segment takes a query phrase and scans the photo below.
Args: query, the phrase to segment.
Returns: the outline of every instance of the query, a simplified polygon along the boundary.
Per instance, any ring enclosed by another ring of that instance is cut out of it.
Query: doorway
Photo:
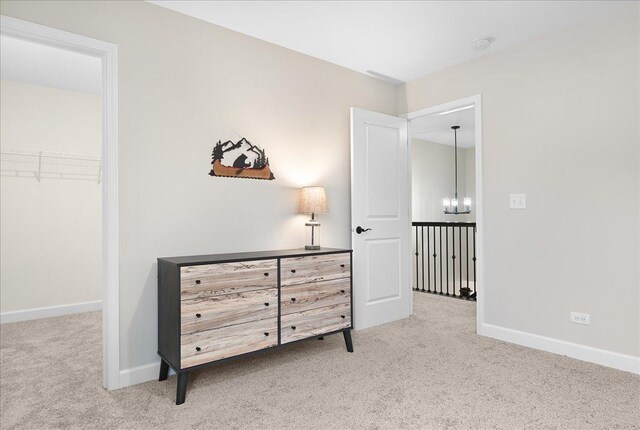
[[[457,109],[420,117],[411,121],[412,169],[412,234],[414,245],[413,290],[474,301],[478,293],[476,262],[475,181],[475,109],[473,104]]]
[[[446,115],[470,110],[472,114],[473,130],[472,134],[475,150],[471,151],[469,171],[474,170],[475,183],[470,186],[475,217],[475,225],[471,235],[475,254],[475,269],[473,286],[483,285],[482,196],[482,162],[481,95],[466,98],[430,107],[398,117],[352,108],[351,121],[351,161],[352,247],[354,251],[354,300],[355,328],[360,329],[410,316],[413,308],[412,263],[409,259],[415,251],[412,236],[412,154],[415,149],[410,136],[426,131],[420,125],[434,122],[434,118],[439,117],[450,120]],[[477,298],[477,310],[476,333],[483,320],[483,302],[481,293]],[[385,258],[377,258],[368,244],[385,244]],[[460,296],[460,288],[467,288],[467,276],[463,286],[458,285],[456,296]],[[366,230],[370,223],[380,223],[377,229]],[[435,214],[433,200],[429,205],[430,214]],[[453,215],[459,219],[471,214]],[[455,190],[450,190],[452,200]],[[376,213],[375,208],[385,208]],[[397,251],[391,252],[391,244]],[[464,210],[462,198],[460,209]],[[438,195],[438,201],[442,202],[442,197]],[[460,248],[460,235],[457,239]]]
[[[413,281],[414,289],[477,302],[476,323],[476,334],[482,326],[485,290],[483,279],[483,269],[482,142],[482,115],[481,94],[441,104],[406,114],[409,125],[410,144],[412,148],[412,185],[419,189],[412,189],[412,218],[418,225],[413,227],[413,254],[418,254],[414,262]],[[421,171],[420,166],[421,162],[437,170],[432,173]],[[430,219],[419,220],[415,217]]]
[[[98,154],[79,154],[85,156],[82,160],[56,159],[55,167],[51,167],[53,156],[47,158],[45,151],[32,148],[22,148],[32,166],[35,158],[35,169],[28,168],[26,175],[36,181],[57,181],[71,185],[70,177],[93,180],[95,175],[95,183],[101,195],[100,201],[101,251],[101,274],[95,274],[95,281],[98,285],[102,311],[101,325],[102,339],[102,376],[103,386],[110,390],[120,388],[119,350],[118,255],[117,155],[117,47],[113,44],[1,15],[0,35],[21,43],[27,42],[37,44],[43,48],[55,48],[67,53],[91,57],[98,61],[101,77],[98,82],[101,97],[99,104],[101,128],[99,135]],[[99,172],[95,172],[96,162],[100,163]],[[9,149],[9,142],[3,142],[3,146]],[[14,171],[15,176],[25,175],[25,171],[19,174]],[[69,161],[73,161],[75,167],[70,168]],[[68,264],[69,270],[73,269],[73,264]],[[98,300],[89,300],[94,305]],[[59,151],[50,151],[56,153],[59,157]],[[27,180],[22,177],[16,179]]]

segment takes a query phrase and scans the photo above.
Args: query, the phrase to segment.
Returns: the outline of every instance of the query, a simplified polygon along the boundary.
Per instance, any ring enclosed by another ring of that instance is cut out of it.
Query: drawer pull
[[[292,326],[292,328],[291,326],[292,330],[296,330],[296,326]]]
[[[265,337],[266,336],[269,336],[269,333],[268,332],[264,332]]]
[[[345,293],[345,290],[343,289],[339,291],[342,293]]]
[[[296,298],[291,298],[291,301],[294,302],[296,301]]]
[[[201,284],[201,280],[196,280],[195,283],[197,284]]]
[[[344,319],[347,317],[345,315],[341,315],[341,318]]]
[[[297,270],[293,269],[292,268],[291,273],[296,273],[296,271]]]
[[[199,352],[201,351],[201,348],[200,347],[196,347],[196,351]]]
[[[345,266],[345,264],[340,264],[340,267],[344,268]]]
[[[196,313],[195,317],[196,315],[196,318],[201,318],[201,314],[200,313]]]
[[[268,307],[270,305],[268,304],[270,303],[266,302],[263,304]]]
[[[270,273],[266,272],[265,271],[264,276],[268,277],[270,275],[268,274]]]

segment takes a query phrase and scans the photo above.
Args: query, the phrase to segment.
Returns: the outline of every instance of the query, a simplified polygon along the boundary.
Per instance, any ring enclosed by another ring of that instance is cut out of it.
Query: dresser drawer
[[[278,342],[277,318],[270,318],[206,331],[189,334],[181,336],[181,365],[182,369],[266,348],[276,346]]]
[[[260,289],[277,288],[277,259],[241,262],[209,264],[208,265],[186,266],[180,268],[181,299],[193,299],[224,294],[245,292]]]
[[[316,308],[329,306],[346,303],[350,303],[351,297],[350,293],[351,285],[351,278],[342,278],[333,280],[317,282],[308,284],[297,284],[283,287],[281,291],[281,314],[283,315],[305,311]]]
[[[181,301],[181,333],[186,334],[203,331],[257,320],[277,317],[278,311],[278,292],[277,288],[258,290],[246,292],[212,296],[201,298]]]
[[[310,337],[317,336],[330,332],[351,327],[350,303],[343,304],[319,308],[297,313],[285,315],[281,316],[281,343],[283,344]]]
[[[285,258],[281,260],[281,285],[283,286],[299,284],[350,277],[350,253],[342,253],[340,254],[333,254],[301,257],[289,258]]]

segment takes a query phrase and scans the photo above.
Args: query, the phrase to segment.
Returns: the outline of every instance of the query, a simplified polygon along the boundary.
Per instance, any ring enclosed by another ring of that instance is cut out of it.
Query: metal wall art
[[[219,140],[214,146],[212,154],[212,168],[208,175],[215,176],[271,180],[275,179],[269,165],[269,160],[264,151],[256,145],[251,144],[248,140],[244,138],[235,143],[229,140],[223,143]],[[226,153],[228,159],[234,159],[233,163],[229,165],[223,162]]]

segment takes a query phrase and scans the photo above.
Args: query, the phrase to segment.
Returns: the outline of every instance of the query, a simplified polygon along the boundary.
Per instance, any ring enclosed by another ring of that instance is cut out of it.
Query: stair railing
[[[415,265],[414,269],[415,277],[414,290],[429,293],[442,295],[469,300],[476,300],[477,294],[476,269],[476,222],[413,222]]]

